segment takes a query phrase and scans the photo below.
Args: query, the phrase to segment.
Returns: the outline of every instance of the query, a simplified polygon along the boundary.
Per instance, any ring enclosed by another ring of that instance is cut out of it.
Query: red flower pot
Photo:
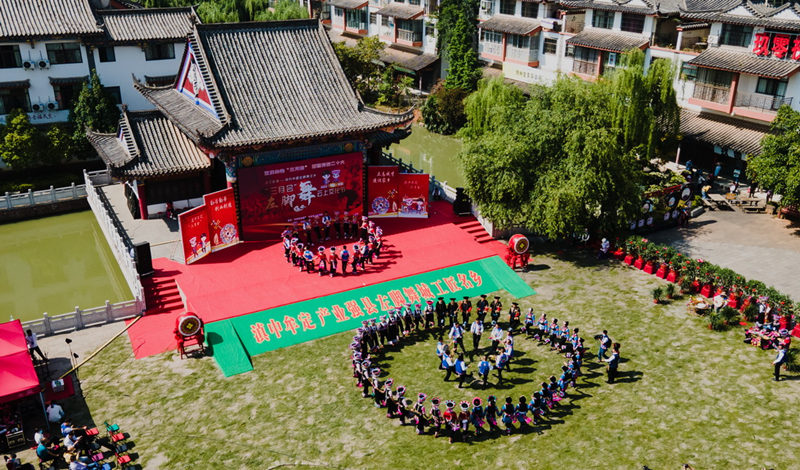
[[[727,306],[732,308],[737,309],[739,305],[739,298],[735,295],[731,295],[728,300]]]
[[[659,278],[663,279],[665,278],[667,273],[667,269],[666,265],[662,264],[661,264],[655,275]]]
[[[707,284],[703,285],[699,293],[705,297],[709,298],[712,296],[713,288],[711,284]]]
[[[670,270],[669,274],[667,274],[666,279],[667,281],[675,283],[677,282],[677,272],[673,269],[674,270]]]
[[[618,248],[613,254],[614,257],[619,260],[624,260],[622,259],[626,257],[624,250],[623,250],[620,248]]]
[[[644,261],[643,258],[639,257],[638,257],[634,263],[634,265],[633,266],[638,269],[643,269],[644,265]]]
[[[629,254],[625,256],[625,257],[623,260],[624,263],[630,265],[633,263],[634,259],[633,255]]]
[[[692,292],[699,292],[701,287],[699,282],[696,278],[692,283]]]
[[[647,261],[643,269],[645,273],[649,274],[653,274],[655,271],[654,265],[651,261]]]

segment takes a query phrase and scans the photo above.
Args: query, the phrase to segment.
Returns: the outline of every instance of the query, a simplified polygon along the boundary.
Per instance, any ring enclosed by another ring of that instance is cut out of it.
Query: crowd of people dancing
[[[540,423],[546,424],[548,417],[567,395],[569,389],[576,386],[587,350],[578,328],[571,328],[568,320],[560,324],[558,319],[548,320],[546,313],[536,317],[531,307],[523,320],[519,305],[515,301],[508,311],[507,322],[499,323],[503,308],[499,296],[489,303],[486,295],[482,295],[475,310],[476,318],[471,322],[473,310],[469,296],[457,303],[453,297],[447,305],[441,296],[436,303],[428,300],[424,308],[419,304],[408,304],[377,319],[363,321],[350,346],[354,378],[364,398],[372,398],[375,407],[385,408],[387,418],[397,418],[403,424],[413,424],[418,434],[431,433],[435,438],[445,434],[452,443],[492,432],[508,434]],[[476,397],[468,401],[445,400],[422,393],[416,394],[416,401],[408,397],[405,386],[395,386],[392,378],[381,380],[382,372],[378,363],[381,351],[400,345],[406,339],[414,337],[436,336],[436,364],[444,373],[444,380],[457,379],[459,388],[465,386],[487,388],[492,370],[496,373],[497,385],[503,385],[503,371],[510,371],[515,358],[515,344],[519,335],[564,356],[559,376],[552,375],[533,390],[530,396],[506,397],[500,401],[492,394],[486,398]],[[612,342],[606,330],[594,337],[599,343],[598,360],[606,362],[609,382],[614,382],[620,358],[620,344]],[[487,314],[491,320],[488,341],[481,343]],[[477,376],[473,375],[465,357],[477,358]],[[468,331],[472,336],[472,348],[469,352],[463,342]]]
[[[341,266],[341,275],[348,275],[348,268],[352,274],[363,272],[379,258],[383,242],[383,230],[367,217],[354,212],[353,214],[335,212],[332,218],[326,210],[321,217],[307,217],[300,221],[296,221],[290,226],[286,226],[281,235],[286,261],[299,269],[309,273],[318,272],[320,276],[328,275],[334,278]],[[337,249],[337,245],[329,242],[333,240],[357,240],[352,246],[346,243]]]

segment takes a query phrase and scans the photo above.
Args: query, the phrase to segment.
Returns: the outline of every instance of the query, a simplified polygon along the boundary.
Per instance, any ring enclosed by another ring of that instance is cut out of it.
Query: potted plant
[[[653,302],[654,304],[658,304],[661,300],[663,296],[663,289],[660,287],[656,287],[651,290],[651,293],[653,298]]]
[[[664,288],[664,294],[667,299],[672,299],[675,293],[676,288],[675,284],[669,283]]]
[[[749,302],[750,298],[745,300],[745,303],[743,303],[741,312],[746,320],[752,322],[756,320],[758,313],[758,308],[755,303]]]
[[[631,236],[626,242],[626,250],[627,254],[623,260],[624,264],[632,265],[634,261],[634,258],[637,253],[637,244],[635,240]]]
[[[668,267],[668,271],[669,271],[665,278],[668,281],[673,283],[677,282],[678,276],[679,274],[672,262],[670,262]]]
[[[669,268],[667,264],[663,262],[661,262],[658,269],[655,274],[658,278],[665,279]]]
[[[739,312],[735,309],[726,306],[719,310],[719,314],[723,321],[726,326],[733,326],[739,323]]]
[[[711,312],[707,317],[708,325],[709,329],[717,331],[723,331],[726,327],[725,321],[719,312]]]
[[[692,292],[693,292],[693,285],[695,281],[692,279],[688,277],[684,277],[680,279],[680,286],[681,294],[688,294]]]

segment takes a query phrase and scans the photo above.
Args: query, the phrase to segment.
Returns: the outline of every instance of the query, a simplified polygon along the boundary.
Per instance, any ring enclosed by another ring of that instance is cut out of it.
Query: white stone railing
[[[85,185],[77,185],[73,182],[71,186],[58,188],[51,187],[47,190],[33,191],[29,189],[26,193],[12,194],[6,191],[4,196],[0,196],[0,210],[12,209],[37,205],[42,204],[50,204],[58,202],[85,198],[86,194]]]
[[[114,255],[133,296],[137,306],[138,313],[143,313],[146,308],[144,293],[140,277],[136,268],[133,256],[133,245],[107,201],[102,200],[99,194],[100,189],[94,184],[106,184],[111,182],[110,174],[101,172],[84,173],[87,199],[100,227],[103,232],[111,250]]]
[[[59,315],[51,316],[46,312],[41,319],[22,322],[23,330],[30,329],[38,335],[49,335],[82,329],[88,327],[132,318],[141,314],[139,303],[135,299],[116,303],[106,302],[104,306],[80,310],[76,305],[75,311]]]

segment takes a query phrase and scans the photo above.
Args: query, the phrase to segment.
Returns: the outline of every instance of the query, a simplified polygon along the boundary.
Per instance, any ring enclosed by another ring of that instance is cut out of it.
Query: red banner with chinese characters
[[[204,203],[207,212],[209,227],[209,232],[211,235],[211,248],[212,252],[220,250],[239,243],[239,236],[237,225],[235,197],[233,188],[228,188],[224,190],[204,195]]]
[[[321,217],[326,211],[332,216],[335,212],[362,213],[363,177],[362,152],[344,154],[240,169],[238,178],[240,207],[243,233],[246,239],[261,239],[277,237],[286,225],[303,219]]]
[[[428,217],[429,175],[425,174],[418,174],[406,173],[399,175],[398,182],[399,194],[401,205],[399,215],[400,217],[423,218]]]
[[[205,204],[182,213],[178,216],[180,236],[182,243],[185,261],[187,265],[197,261],[211,253],[211,240],[209,237],[209,222],[207,210]]]
[[[400,209],[400,201],[398,191],[398,184],[399,166],[368,166],[368,215],[371,217],[396,217]]]

